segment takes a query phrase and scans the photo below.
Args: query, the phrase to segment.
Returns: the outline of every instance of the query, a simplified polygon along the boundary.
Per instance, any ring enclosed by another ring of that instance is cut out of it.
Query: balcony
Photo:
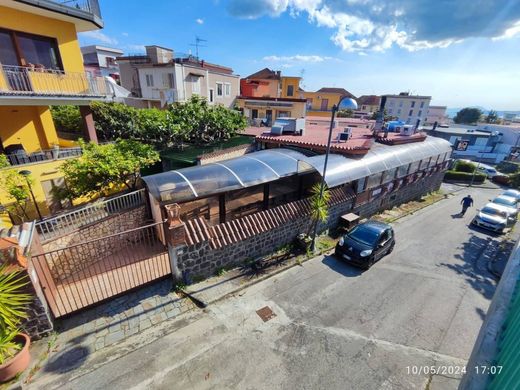
[[[59,19],[64,19],[73,23],[76,25],[76,31],[81,32],[95,30],[103,27],[103,23],[98,0],[15,0],[11,6],[25,11],[34,12],[34,8],[28,8],[33,7],[39,9],[38,13],[44,16],[55,17],[56,14],[60,14]]]
[[[6,154],[7,159],[11,166],[17,166],[36,163],[65,159],[73,157],[77,157],[82,155],[82,149],[79,147],[74,147],[70,148],[64,148],[48,149],[28,154],[22,148],[15,151],[11,153]]]
[[[103,100],[113,94],[110,83],[100,76],[92,76],[86,73],[66,72],[34,67],[0,66],[0,105],[20,104],[25,105],[37,104],[42,105],[65,104],[72,104],[83,105],[92,100]],[[65,99],[65,102],[58,102]]]

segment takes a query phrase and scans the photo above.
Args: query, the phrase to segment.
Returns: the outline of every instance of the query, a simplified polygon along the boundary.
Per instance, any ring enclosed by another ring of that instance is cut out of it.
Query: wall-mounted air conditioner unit
[[[410,136],[414,134],[415,131],[413,126],[409,125],[405,125],[401,131],[401,134],[406,136]]]

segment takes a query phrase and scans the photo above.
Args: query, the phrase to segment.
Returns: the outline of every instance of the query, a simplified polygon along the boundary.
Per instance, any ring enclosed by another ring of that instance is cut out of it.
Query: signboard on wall
[[[467,140],[457,140],[455,144],[455,150],[458,151],[466,151],[469,145],[469,141]]]

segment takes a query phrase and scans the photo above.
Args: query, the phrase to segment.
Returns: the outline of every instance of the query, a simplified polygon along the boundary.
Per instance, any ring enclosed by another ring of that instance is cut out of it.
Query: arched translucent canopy
[[[331,154],[329,157],[325,179],[328,186],[333,187],[366,177],[377,173],[408,164],[412,162],[422,160],[452,151],[450,143],[444,139],[433,137],[428,137],[421,142],[390,146],[379,144],[374,144],[370,151],[366,155],[359,159],[348,158],[337,154]],[[299,166],[301,170],[308,170],[312,167],[322,175],[326,155],[319,155],[301,159]]]
[[[206,165],[190,167],[161,173],[144,177],[143,178],[151,194],[159,201],[185,201],[251,186],[277,180],[282,177],[298,174],[298,161],[306,157],[301,153],[288,149],[270,149],[248,154],[240,157]]]

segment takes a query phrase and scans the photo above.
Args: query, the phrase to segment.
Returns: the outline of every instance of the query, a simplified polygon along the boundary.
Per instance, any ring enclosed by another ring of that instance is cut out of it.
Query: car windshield
[[[507,199],[501,198],[495,198],[493,202],[495,203],[504,205],[513,207],[515,206],[515,202]]]
[[[372,246],[375,245],[379,235],[378,232],[371,228],[363,225],[358,225],[350,232],[347,235],[351,238],[361,243]]]
[[[503,218],[506,218],[507,216],[506,212],[502,211],[489,207],[484,207],[481,212],[490,215],[494,215],[499,216]]]

